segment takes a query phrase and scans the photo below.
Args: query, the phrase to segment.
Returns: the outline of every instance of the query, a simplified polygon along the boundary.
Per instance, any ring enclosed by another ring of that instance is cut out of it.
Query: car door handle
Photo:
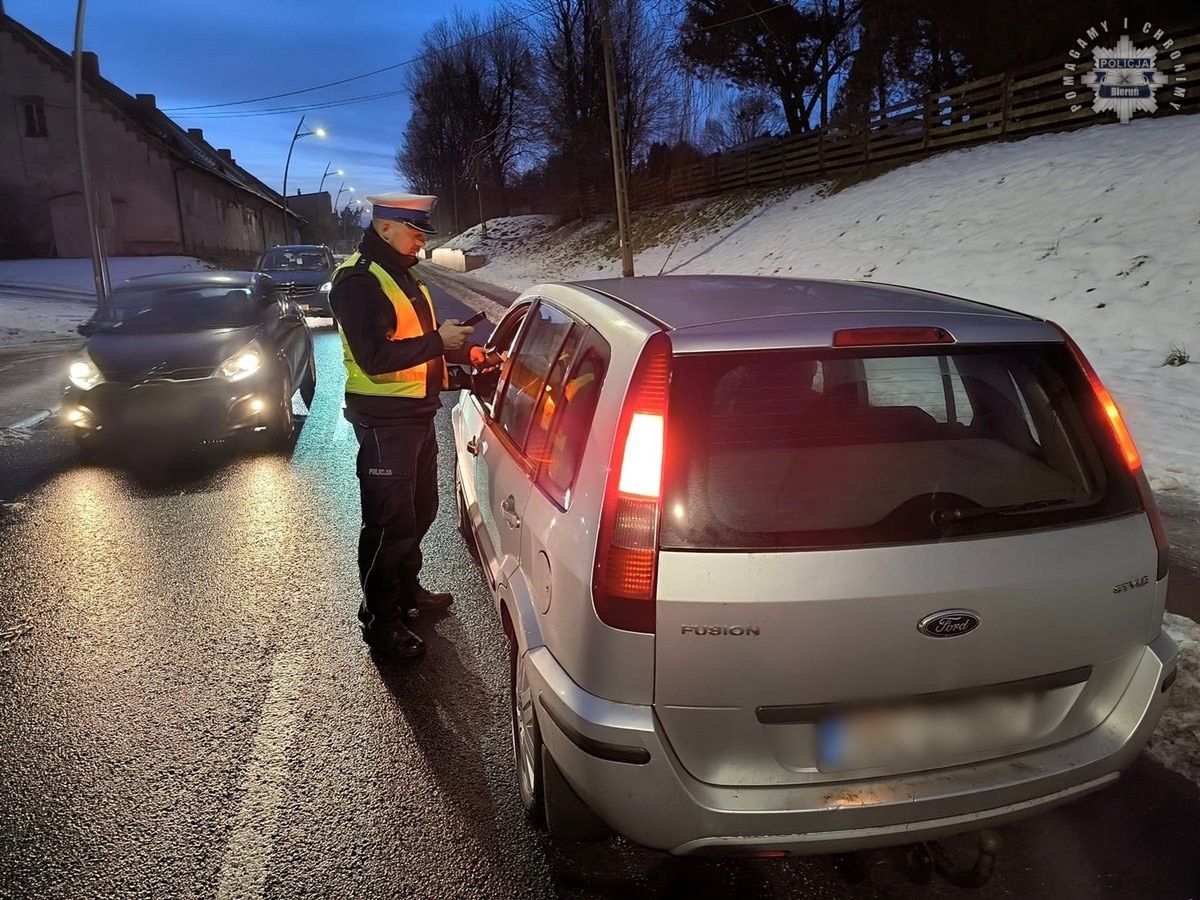
[[[477,438],[472,438],[467,441],[465,449],[471,456],[477,456],[480,450],[479,443]]]
[[[514,497],[511,495],[502,502],[501,507],[503,516],[507,524],[513,529],[521,527],[521,518],[516,512]]]

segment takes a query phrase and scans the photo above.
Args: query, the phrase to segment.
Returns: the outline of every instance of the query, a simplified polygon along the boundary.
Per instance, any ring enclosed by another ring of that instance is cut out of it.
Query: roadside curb
[[[55,407],[41,410],[36,413],[21,420],[5,425],[0,425],[0,430],[29,430],[34,428],[50,417],[58,413],[61,409],[61,405],[56,405]]]
[[[89,302],[94,303],[96,298],[94,293],[76,288],[64,286],[15,282],[0,282],[0,293],[22,293],[29,294],[31,299],[45,299],[67,301]]]

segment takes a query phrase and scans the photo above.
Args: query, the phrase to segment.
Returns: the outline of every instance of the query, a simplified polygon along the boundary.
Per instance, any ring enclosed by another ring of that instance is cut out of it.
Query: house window
[[[29,97],[24,99],[25,132],[27,137],[34,138],[47,138],[47,128],[44,104],[41,97]]]

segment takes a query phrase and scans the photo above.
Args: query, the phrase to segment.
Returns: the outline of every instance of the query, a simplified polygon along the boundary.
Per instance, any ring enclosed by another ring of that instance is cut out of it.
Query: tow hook
[[[994,831],[983,830],[975,833],[958,836],[953,839],[953,854],[942,840],[889,848],[834,855],[832,861],[835,869],[841,877],[852,884],[868,881],[875,886],[895,886],[905,881],[918,885],[928,885],[935,873],[957,887],[978,888],[987,883],[994,871],[996,858],[1003,842]],[[974,843],[975,851],[966,862],[962,860],[967,842]]]
[[[985,829],[972,834],[977,847],[977,854],[973,863],[966,865],[957,865],[950,858],[941,841],[928,842],[926,846],[935,871],[953,885],[965,888],[978,888],[987,883],[994,872],[996,858],[1002,846],[1002,841],[999,835],[991,830]]]

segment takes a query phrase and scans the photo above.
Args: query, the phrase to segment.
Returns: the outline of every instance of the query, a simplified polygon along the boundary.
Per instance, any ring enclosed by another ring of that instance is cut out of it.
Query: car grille
[[[277,286],[289,299],[293,300],[309,296],[318,292],[318,285],[301,285],[293,283],[282,283]]]
[[[214,366],[204,367],[179,368],[172,370],[160,369],[137,371],[130,370],[106,372],[105,379],[110,382],[128,384],[137,384],[158,381],[188,381],[209,378],[214,374]]]

